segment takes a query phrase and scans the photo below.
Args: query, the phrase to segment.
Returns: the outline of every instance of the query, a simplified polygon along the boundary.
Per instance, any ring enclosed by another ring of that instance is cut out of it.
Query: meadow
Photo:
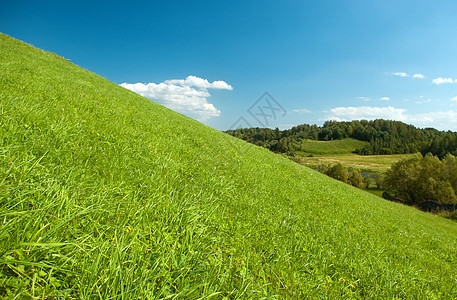
[[[392,164],[402,159],[414,156],[414,154],[405,154],[383,155],[359,155],[350,153],[352,154],[328,155],[324,156],[302,157],[293,158],[294,160],[304,165],[311,167],[315,167],[321,164],[334,164],[341,163],[344,167],[372,174],[380,173],[384,172],[390,168]]]
[[[161,106],[77,66],[57,55],[37,49],[0,33],[0,262],[0,297],[39,299],[283,299],[452,299],[457,297],[457,223],[401,205],[389,202],[330,178],[260,147],[244,142]]]
[[[372,155],[359,155],[354,153],[355,149],[363,147],[367,142],[350,139],[341,139],[343,140],[321,141],[309,140],[304,143],[305,148],[307,152],[296,152],[295,155],[290,157],[293,161],[319,171],[324,166],[331,166],[340,163],[345,169],[352,170],[371,176],[382,176],[395,162],[415,156],[415,154]],[[377,187],[376,182],[374,178],[370,178],[369,186],[364,190],[376,196],[381,197],[385,189]]]
[[[361,148],[369,143],[363,141],[347,138],[348,139],[333,140],[329,141],[309,140],[302,141],[300,145],[301,151],[295,151],[298,155],[306,157],[317,157],[337,155],[345,155],[353,153],[357,149]]]

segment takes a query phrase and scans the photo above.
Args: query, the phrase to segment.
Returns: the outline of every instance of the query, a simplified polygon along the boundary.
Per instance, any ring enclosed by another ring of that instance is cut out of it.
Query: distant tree
[[[444,172],[449,175],[448,176],[449,182],[453,190],[457,192],[457,159],[455,156],[448,154],[443,160],[444,168]]]
[[[348,183],[349,183],[353,186],[359,188],[363,188],[365,187],[365,183],[362,176],[359,172],[350,172],[348,178]]]
[[[363,177],[363,181],[364,185],[363,188],[369,188],[369,187],[371,183],[371,181],[370,177],[366,176],[367,177]]]
[[[339,163],[325,170],[325,174],[328,176],[343,182],[346,183],[348,183],[348,171],[345,169],[343,167],[341,163]]]
[[[391,169],[388,170],[385,175],[384,182],[385,186],[396,194],[396,197],[407,203],[412,204],[419,201],[420,195],[420,191],[415,185],[417,182],[419,177],[420,171],[419,163],[422,158],[419,154],[414,157],[409,159],[401,160],[391,166]]]
[[[409,204],[414,204],[430,200],[443,203],[457,203],[456,189],[457,185],[455,181],[457,176],[454,172],[457,168],[454,157],[450,155],[444,160],[440,161],[438,157],[429,154],[423,157],[419,154],[412,158],[399,161],[391,166],[391,169],[386,172],[384,182],[387,188],[393,191],[396,195],[396,197]]]
[[[375,183],[378,189],[379,189],[383,186],[384,182],[383,184],[384,177],[379,174],[378,174],[374,175],[374,177]]]

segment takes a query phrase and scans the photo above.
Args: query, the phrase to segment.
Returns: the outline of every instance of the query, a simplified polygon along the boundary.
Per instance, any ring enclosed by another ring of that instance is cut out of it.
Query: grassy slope
[[[55,55],[31,47],[0,34],[0,296],[23,295],[86,298],[159,298],[176,294],[190,298],[204,297],[253,298],[268,296],[303,298],[424,298],[457,297],[456,223],[403,206],[385,201],[359,190],[338,182],[268,151],[236,139],[169,110],[82,69]]]
[[[345,154],[350,154],[358,148],[361,148],[368,143],[366,142],[348,138],[348,139],[337,140],[327,141],[321,141],[309,140],[302,142],[301,146],[303,150],[297,153],[305,156],[311,154],[314,156],[323,156]]]

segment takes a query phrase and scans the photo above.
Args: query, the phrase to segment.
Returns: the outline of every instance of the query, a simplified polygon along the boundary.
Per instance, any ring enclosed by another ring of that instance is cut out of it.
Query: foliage
[[[429,152],[442,158],[448,153],[453,154],[457,154],[457,133],[440,131],[431,128],[419,129],[411,125],[396,121],[377,119],[378,120],[368,121],[364,120],[347,122],[327,121],[322,126],[302,124],[287,130],[280,131],[279,129],[259,128],[248,128],[232,130],[227,131],[228,134],[269,149],[275,152],[285,153],[290,155],[296,152],[307,152],[304,143],[307,140],[317,140],[322,141],[339,140],[349,138],[367,142],[360,147],[353,150],[357,153],[363,155],[382,155],[415,153],[420,152],[424,155]]]
[[[325,170],[324,169],[324,174],[340,181],[345,182],[343,183],[348,183],[348,176],[349,178],[348,171],[345,169],[343,169],[342,165],[339,163],[329,168]]]
[[[402,159],[412,157],[416,154],[405,154],[383,155],[376,155],[364,156],[351,153],[349,154],[328,155],[320,156],[316,155],[310,156],[291,156],[290,158],[296,162],[315,169],[321,164],[332,164],[341,163],[345,168],[357,170],[364,173],[373,175],[377,174],[381,174],[390,169],[392,164]],[[320,143],[325,143],[323,142],[317,142]],[[327,143],[332,143],[330,142],[324,142]]]
[[[392,165],[391,169],[387,171],[384,180],[386,187],[395,192],[398,198],[409,204],[413,204],[431,200],[442,203],[457,203],[456,190],[457,192],[457,161],[455,157],[449,154],[442,160],[435,156],[428,154],[424,157],[419,154],[412,158],[400,161]]]
[[[457,133],[448,131],[449,132],[443,132],[439,134],[434,135],[429,143],[424,145],[421,151],[423,155],[430,153],[437,156],[441,159],[445,157],[448,153],[449,154],[457,155]]]
[[[280,156],[227,135],[154,103],[50,53],[39,50],[0,34],[0,295],[7,299],[262,299],[368,299],[372,298],[451,299],[456,297],[457,249],[457,227],[455,223],[398,204],[387,202],[334,180]]]
[[[343,167],[341,163],[338,163],[332,166],[330,165],[320,165],[318,168],[319,171],[330,177],[340,181],[358,188],[364,188],[368,186],[368,181],[362,177],[361,173],[353,170],[349,170]]]

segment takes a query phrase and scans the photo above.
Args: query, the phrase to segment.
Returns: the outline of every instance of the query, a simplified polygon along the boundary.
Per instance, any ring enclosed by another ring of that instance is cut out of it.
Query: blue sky
[[[381,118],[398,120],[421,127],[433,127],[443,130],[457,130],[457,1],[403,1],[329,0],[312,1],[128,1],[12,1],[0,4],[0,31],[11,36],[70,59],[76,64],[166,106],[197,119],[210,126],[222,130],[240,126],[264,126],[285,128],[304,123],[321,125],[327,119],[344,120]]]

